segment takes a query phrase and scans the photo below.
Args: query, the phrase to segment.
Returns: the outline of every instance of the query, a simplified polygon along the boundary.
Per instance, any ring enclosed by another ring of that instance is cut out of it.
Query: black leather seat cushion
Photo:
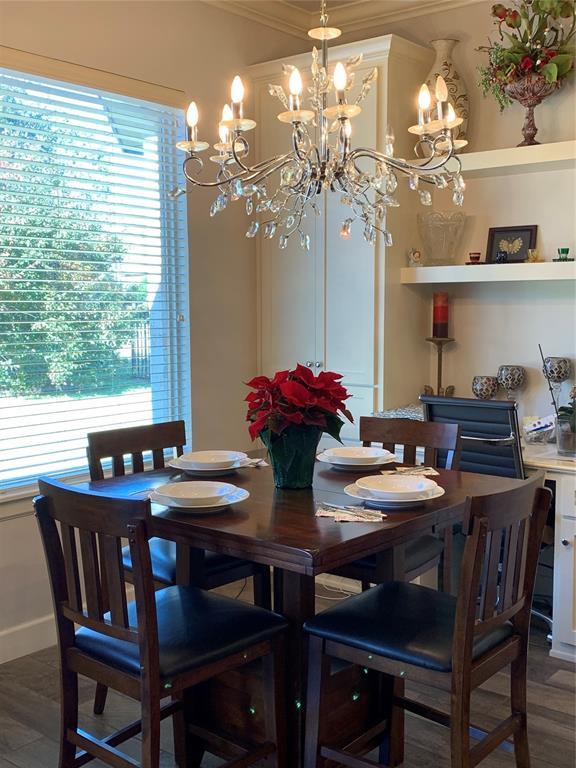
[[[405,572],[409,573],[419,569],[427,563],[440,556],[444,548],[442,540],[428,533],[408,542],[405,547]],[[376,556],[370,556],[354,562],[354,565],[368,570],[376,568]]]
[[[174,584],[176,580],[176,546],[175,542],[157,538],[151,538],[149,542],[153,576],[157,580],[169,584]],[[205,551],[204,564],[205,574],[210,575],[241,566],[244,562],[243,560],[216,552]],[[122,551],[123,564],[125,569],[131,571],[132,565],[129,547],[125,547]]]
[[[155,592],[159,643],[159,660],[161,677],[171,678],[188,670],[214,662],[274,636],[288,625],[284,618],[270,611],[194,587],[181,587],[173,586]],[[131,673],[140,674],[140,665],[138,645],[112,638],[82,627],[76,634],[75,644],[77,648],[112,666]],[[133,601],[128,607],[129,623],[136,626],[136,606]]]
[[[433,670],[448,672],[452,669],[452,641],[455,617],[456,597],[414,584],[400,582],[388,582],[347,599],[340,604],[319,614],[304,625],[310,633],[382,656]],[[474,645],[473,657],[477,658],[510,636],[514,630],[509,623],[477,638]]]

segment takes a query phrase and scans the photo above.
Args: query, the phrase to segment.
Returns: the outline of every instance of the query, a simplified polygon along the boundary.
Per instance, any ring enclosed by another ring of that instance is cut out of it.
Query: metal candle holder
[[[427,337],[426,341],[433,343],[436,347],[437,351],[437,395],[449,397],[454,396],[455,390],[454,385],[450,385],[443,389],[442,385],[443,349],[445,345],[454,341],[455,339],[448,337]],[[426,385],[424,389],[424,394],[434,395],[434,390],[432,386]]]

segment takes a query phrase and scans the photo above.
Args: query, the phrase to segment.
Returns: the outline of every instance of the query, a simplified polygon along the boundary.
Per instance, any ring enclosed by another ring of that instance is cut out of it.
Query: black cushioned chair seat
[[[413,540],[406,544],[405,553],[404,570],[408,573],[418,569],[432,560],[440,556],[444,548],[443,541],[432,535],[425,535]],[[367,569],[374,569],[376,566],[376,556],[374,555],[362,559],[355,562],[354,565]]]
[[[158,626],[160,674],[165,678],[171,678],[188,670],[208,664],[243,650],[251,645],[271,638],[286,627],[287,623],[283,617],[258,607],[193,587],[181,587],[173,586],[155,592]],[[121,670],[135,674],[141,672],[138,645],[109,637],[82,627],[76,634],[75,644],[77,648]],[[129,624],[136,625],[136,607],[134,602],[128,604]]]
[[[410,583],[388,582],[347,599],[340,604],[319,614],[304,625],[310,633],[382,656],[437,671],[448,672],[452,669],[452,642],[456,604],[456,597]],[[473,658],[477,658],[513,634],[512,626],[507,624],[479,637],[474,644]]]
[[[157,580],[169,584],[174,584],[176,577],[176,546],[175,542],[153,537],[150,541],[150,551],[153,577]],[[206,574],[215,574],[241,565],[244,561],[230,556],[215,552],[205,551],[204,566]],[[122,551],[123,566],[126,570],[131,571],[132,565],[129,547],[125,547]]]

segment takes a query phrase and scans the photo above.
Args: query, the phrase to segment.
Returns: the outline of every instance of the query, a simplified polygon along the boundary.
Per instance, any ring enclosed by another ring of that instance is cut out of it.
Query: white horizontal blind
[[[0,68],[0,490],[32,483],[40,474],[73,475],[86,470],[85,446],[87,432],[189,417],[189,377],[186,232],[184,202],[169,199],[169,191],[178,186],[180,170],[175,144],[182,128],[183,114],[173,108]]]

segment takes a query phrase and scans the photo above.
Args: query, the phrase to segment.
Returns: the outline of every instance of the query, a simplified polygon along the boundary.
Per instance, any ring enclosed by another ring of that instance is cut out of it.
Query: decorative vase
[[[424,245],[425,259],[425,265],[438,265],[454,263],[464,230],[466,215],[461,212],[447,212],[433,211],[426,213],[418,213],[417,218],[419,231]]]
[[[448,89],[449,101],[455,109],[457,115],[463,119],[463,123],[453,131],[455,139],[466,139],[467,129],[470,112],[470,105],[466,85],[456,68],[452,59],[452,53],[459,40],[455,39],[439,39],[430,41],[430,45],[434,48],[436,55],[433,65],[426,79],[431,94],[435,93],[436,78],[440,75],[444,78]]]
[[[484,375],[474,376],[472,383],[472,391],[476,398],[485,400],[492,399],[497,393],[499,385],[497,377]]]
[[[507,391],[507,399],[514,400],[514,391],[519,389],[524,385],[526,376],[525,368],[518,365],[501,365],[498,370],[497,378],[499,385]]]
[[[569,420],[564,420],[556,419],[556,431],[557,453],[563,456],[576,457],[576,433],[573,431],[572,424]]]
[[[534,139],[538,131],[535,123],[534,114],[534,108],[560,87],[563,82],[549,83],[540,73],[529,73],[523,77],[505,86],[506,94],[526,108],[526,114],[522,132],[525,140],[516,146],[526,146],[540,144]]]
[[[273,472],[274,481],[276,488],[288,488],[295,489],[308,488],[312,486],[317,448],[322,432],[317,426],[293,425],[284,430],[280,435],[275,434],[268,430],[263,431],[260,436],[267,449]]]

